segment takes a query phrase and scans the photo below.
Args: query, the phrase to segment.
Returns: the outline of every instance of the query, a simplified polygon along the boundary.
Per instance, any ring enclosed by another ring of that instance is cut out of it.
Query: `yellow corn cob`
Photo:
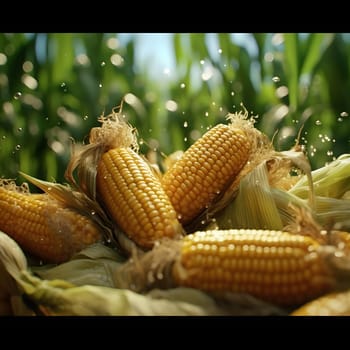
[[[82,215],[71,209],[65,207],[60,203],[46,194],[35,194],[19,192],[14,190],[10,190],[4,186],[0,186],[0,230],[12,237],[24,250],[41,259],[47,262],[60,263],[68,260],[74,254],[88,245],[96,242],[102,238],[102,235],[95,223],[87,217]]]
[[[348,289],[347,291],[335,292],[329,293],[313,300],[300,307],[293,311],[290,315],[293,316],[346,316],[344,315],[350,316],[350,292]]]
[[[174,207],[178,214],[180,222],[185,225],[199,214],[224,190],[240,171],[247,161],[250,153],[250,144],[249,139],[243,129],[233,127],[230,125],[219,124],[208,131],[189,148],[175,164],[166,171],[162,179],[162,184]]]
[[[173,266],[173,278],[177,285],[191,287],[213,292],[227,291],[248,293],[263,300],[281,305],[295,305],[303,303],[327,292],[332,288],[335,281],[317,250],[320,244],[311,238],[280,231],[254,230],[245,229],[237,230],[200,231],[186,236],[183,240],[180,254]]]
[[[137,244],[143,248],[151,248],[155,241],[163,237],[174,238],[181,235],[183,231],[182,227],[177,219],[177,215],[161,185],[160,181],[154,174],[149,166],[138,153],[127,147],[120,147],[111,149],[103,154],[98,166],[96,181],[97,192],[110,215],[126,234],[131,239]]]

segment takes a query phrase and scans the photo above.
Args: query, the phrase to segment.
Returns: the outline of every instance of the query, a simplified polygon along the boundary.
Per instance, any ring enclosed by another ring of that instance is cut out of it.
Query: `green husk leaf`
[[[316,210],[318,219],[323,225],[327,227],[331,227],[337,230],[343,230],[350,231],[350,199],[339,199],[330,197],[326,197],[316,196]]]
[[[350,154],[343,154],[329,164],[322,167],[311,172],[312,179],[314,187],[315,195],[324,197],[341,198],[350,188]],[[303,199],[307,198],[309,193],[308,180],[304,175],[289,191],[291,193]]]
[[[273,197],[281,219],[284,226],[292,224],[295,220],[295,208],[303,209],[308,212],[312,213],[312,210],[309,205],[307,201],[300,198],[284,190],[276,188],[270,188],[271,193]]]
[[[100,243],[97,243],[90,246],[78,253],[69,261],[56,266],[52,266],[48,265],[44,266],[33,266],[32,269],[37,275],[44,279],[50,280],[55,279],[62,279],[70,282],[78,286],[86,285],[86,284],[110,287],[116,287],[113,276],[115,271],[126,259],[125,257],[119,254],[115,250]]]
[[[230,315],[238,307],[227,308],[227,305],[220,307],[213,298],[201,291],[184,287],[162,291],[154,290],[145,295],[134,292],[130,290],[87,285],[79,287],[74,287],[63,289],[53,287],[48,283],[43,282],[37,285],[36,292],[31,295],[32,299],[44,307],[49,310],[49,314],[55,315],[74,316],[187,316]],[[260,308],[251,308],[251,314],[257,314],[258,310],[264,310],[260,307],[263,305],[267,308],[268,304],[254,302]],[[278,309],[272,306],[269,314],[276,314]]]
[[[0,231],[0,316],[7,315],[33,315],[33,313],[22,300],[22,292],[17,283],[20,273],[20,271],[27,268],[27,263],[26,258],[22,250],[14,240],[4,232]]]
[[[268,173],[266,162],[262,162],[257,166],[240,181],[238,194],[235,199],[228,205],[224,209],[216,218],[216,223],[220,229],[238,228],[273,229],[277,230],[282,229],[283,224],[269,184]]]
[[[350,230],[350,199],[340,199],[329,197],[315,196],[315,210],[313,211],[308,204],[307,200],[299,197],[290,192],[271,187],[271,192],[273,196],[281,218],[284,226],[293,223],[295,220],[295,207],[310,213],[319,224],[326,228],[330,228],[340,230]]]
[[[16,241],[9,236],[5,232],[0,231],[0,260],[6,270],[10,276],[16,280],[19,278],[20,271],[27,269],[27,260],[25,255],[22,250],[16,242]]]

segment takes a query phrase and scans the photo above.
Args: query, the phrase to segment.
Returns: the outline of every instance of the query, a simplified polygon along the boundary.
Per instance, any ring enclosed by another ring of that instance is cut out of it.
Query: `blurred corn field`
[[[249,46],[236,35],[220,33],[171,34],[172,46],[176,69],[168,78],[151,76],[146,63],[142,65],[137,64],[137,40],[132,36],[123,44],[118,33],[0,33],[0,177],[17,178],[19,170],[44,180],[64,182],[63,174],[69,159],[72,139],[83,143],[91,127],[98,126],[97,117],[108,113],[124,99],[123,112],[138,131],[143,153],[151,151],[158,156],[185,149],[211,126],[224,121],[227,114],[243,108],[256,117],[256,126],[272,138],[276,149],[283,150],[294,146],[298,133],[314,169],[324,165],[343,153],[349,152],[350,128],[350,34],[338,33],[245,33],[242,37],[249,42]]]

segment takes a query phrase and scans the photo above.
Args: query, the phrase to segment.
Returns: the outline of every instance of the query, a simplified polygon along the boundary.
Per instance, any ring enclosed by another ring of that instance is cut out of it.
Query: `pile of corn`
[[[350,199],[348,195],[350,184],[350,155],[345,154],[322,168],[311,171],[307,157],[298,143],[290,150],[277,152],[268,137],[255,128],[253,118],[244,113],[228,114],[227,123],[214,126],[176,159],[170,156],[161,164],[152,164],[139,151],[136,130],[125,121],[120,109],[98,119],[102,125],[91,129],[88,144],[73,144],[71,158],[65,173],[67,184],[43,181],[21,173],[30,182],[41,189],[42,193],[31,193],[27,184],[17,185],[14,180],[0,179],[0,314],[29,315],[144,315],[282,314],[287,315],[350,314]]]

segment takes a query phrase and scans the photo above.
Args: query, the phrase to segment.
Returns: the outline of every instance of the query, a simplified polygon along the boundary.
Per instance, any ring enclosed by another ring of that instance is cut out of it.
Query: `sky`
[[[173,46],[172,39],[173,33],[120,33],[118,37],[122,45],[123,45],[133,37],[136,41],[136,48],[135,46],[136,53],[135,57],[138,61],[137,64],[143,66],[145,61],[147,62],[150,75],[158,77],[162,75],[167,68],[171,73],[176,70],[175,58],[173,52]],[[232,34],[235,41],[239,44],[244,44],[251,53],[254,54],[256,50],[249,38],[249,34],[241,33]],[[208,49],[213,53],[217,52],[219,48],[215,38],[216,32],[215,35],[208,34]]]

